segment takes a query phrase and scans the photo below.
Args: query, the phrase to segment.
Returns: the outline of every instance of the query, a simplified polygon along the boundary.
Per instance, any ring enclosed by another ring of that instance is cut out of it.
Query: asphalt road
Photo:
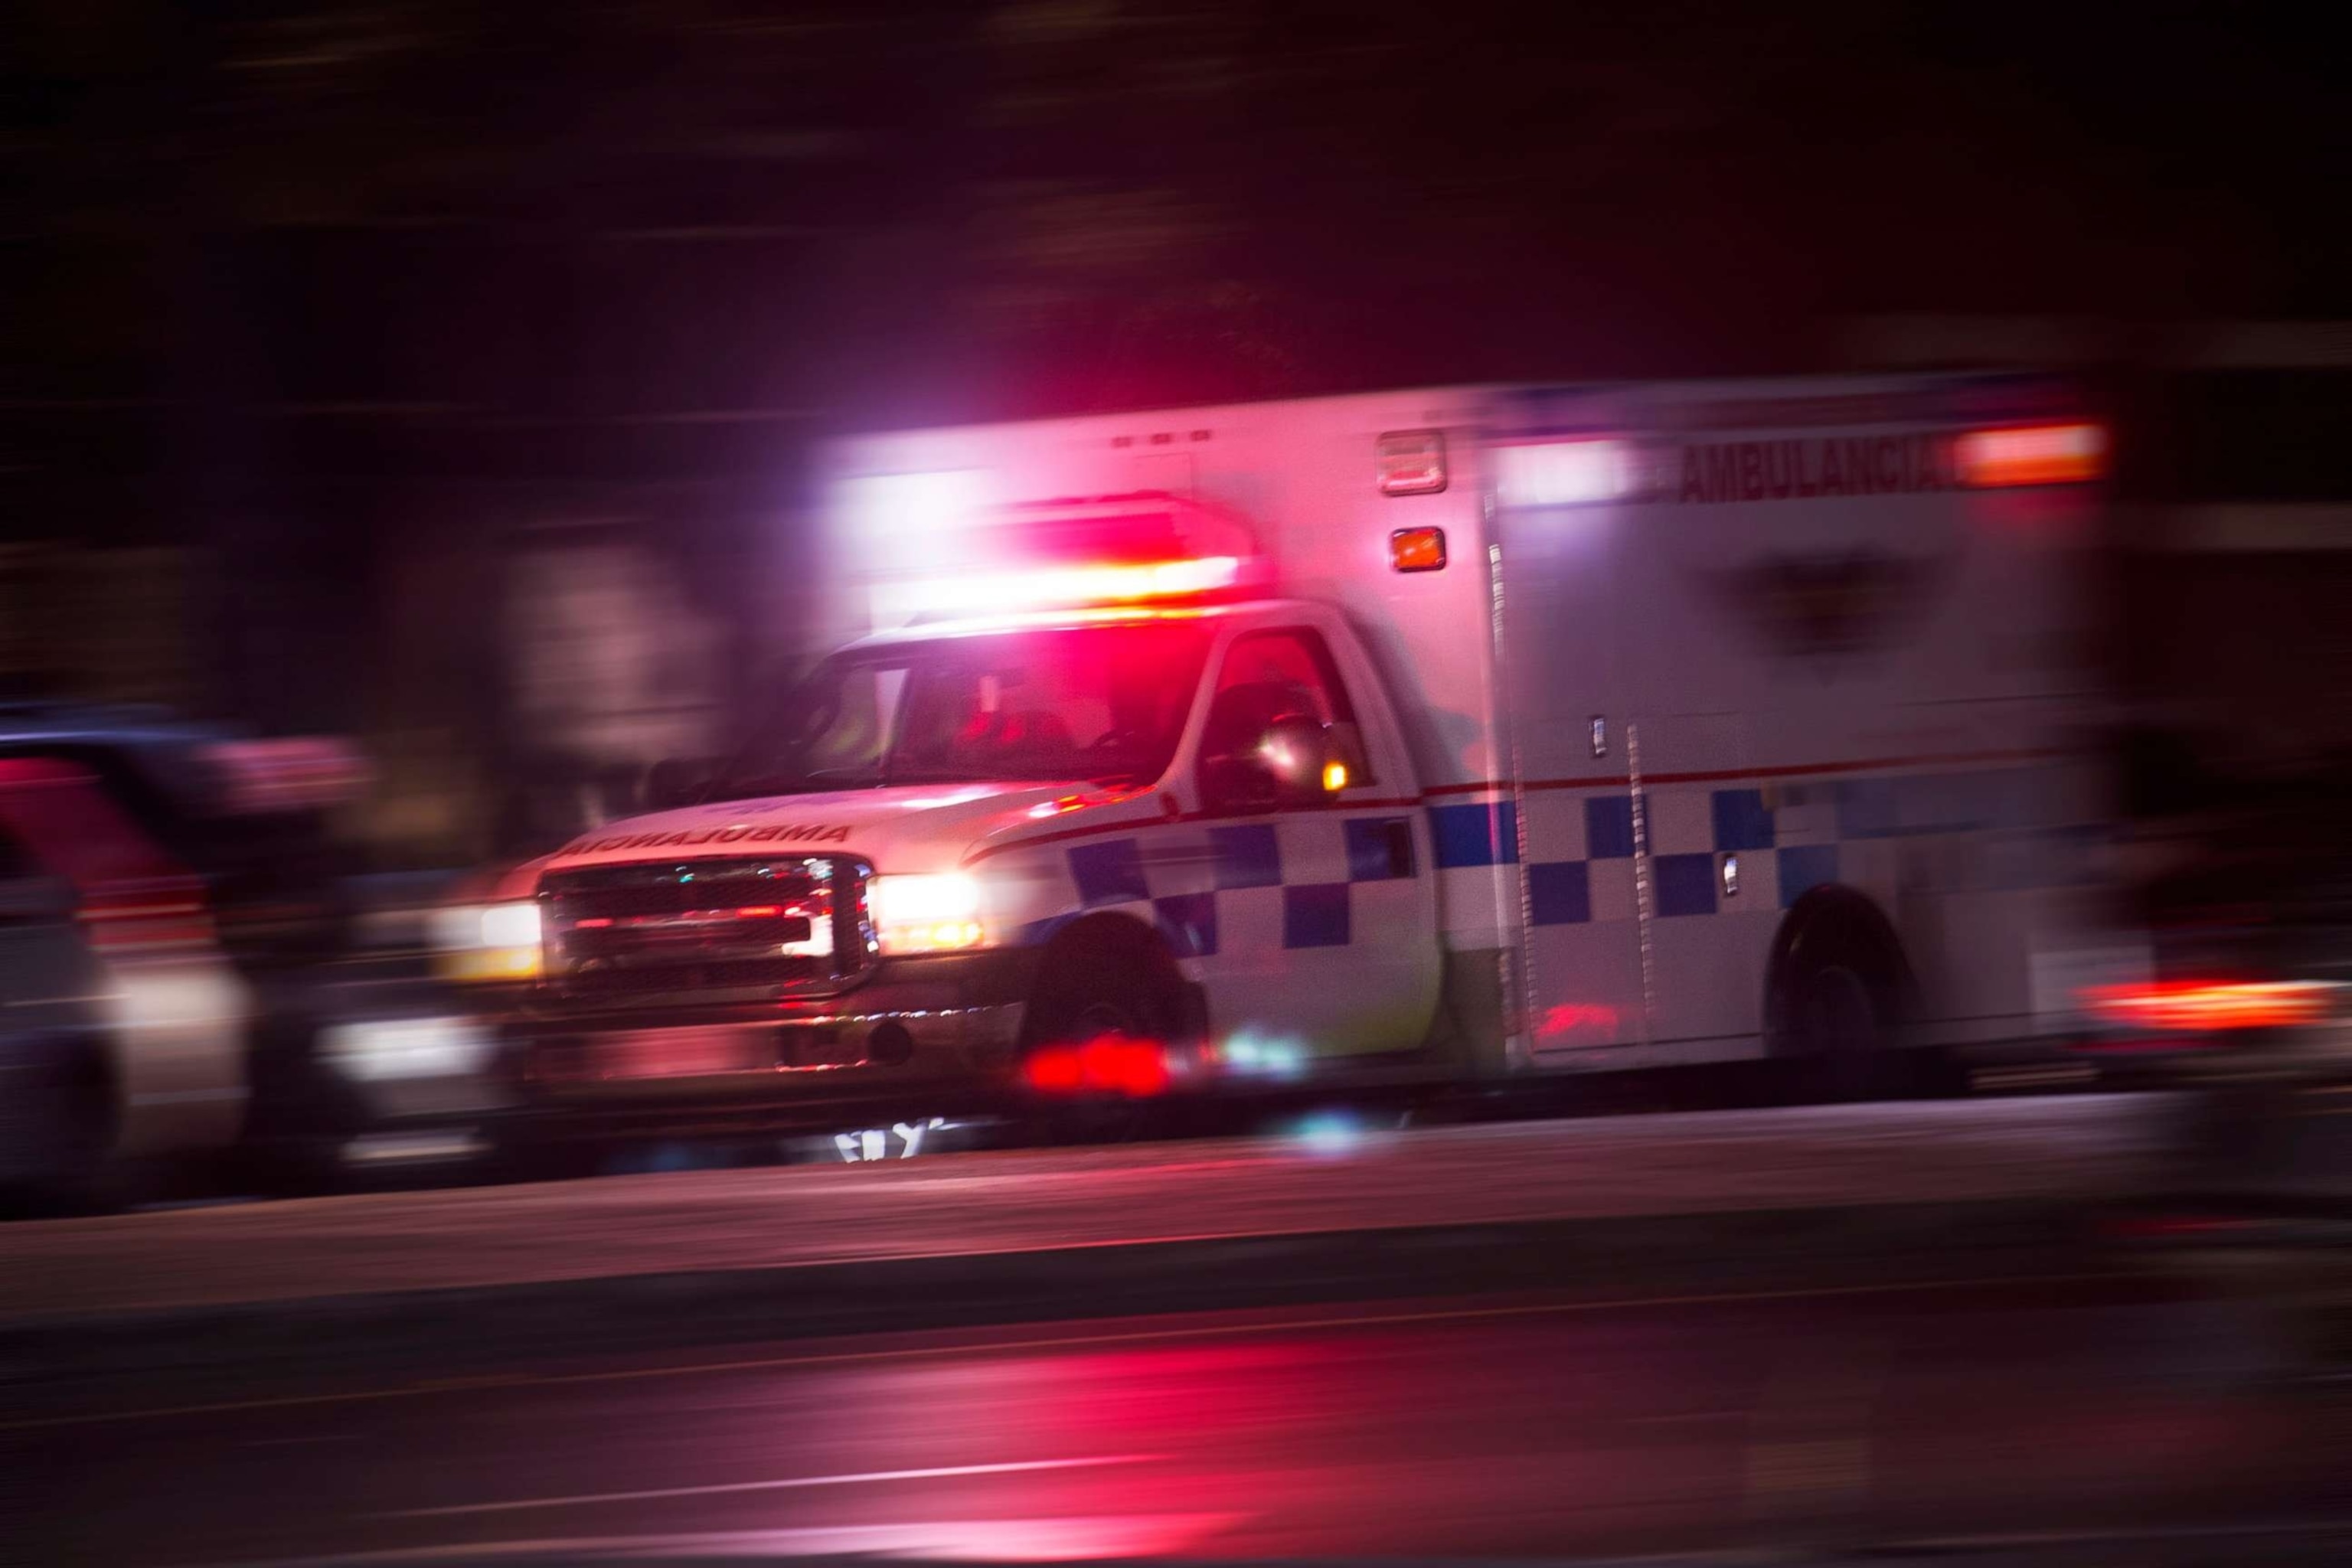
[[[2054,1257],[2047,1268],[1994,1279],[1594,1301],[1493,1297],[1255,1314],[1067,1322],[1023,1329],[738,1347],[724,1356],[517,1366],[497,1379],[0,1426],[20,1516],[12,1561],[136,1564],[249,1562],[376,1552],[446,1557],[556,1542],[566,1558],[618,1551],[670,1556],[873,1553],[1012,1560],[1157,1555],[1528,1557],[1748,1547],[1837,1547],[2081,1531],[2168,1531],[2326,1515],[2345,1501],[2346,1415],[2330,1395],[2282,1397],[2259,1384],[2249,1327],[2230,1310],[2074,1272]]]
[[[2088,1095],[2038,1099],[1814,1107],[1454,1127],[1341,1139],[1266,1138],[950,1155],[874,1165],[686,1172],[529,1185],[373,1194],[0,1226],[0,1326],[101,1315],[722,1270],[768,1269],[1216,1238],[1875,1205],[2097,1199],[2145,1178],[2165,1110],[2160,1098]]]

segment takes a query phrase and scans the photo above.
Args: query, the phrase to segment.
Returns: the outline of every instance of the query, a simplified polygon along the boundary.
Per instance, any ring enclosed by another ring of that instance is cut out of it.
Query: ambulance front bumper
[[[850,1110],[938,1114],[993,1109],[1010,1094],[1024,1006],[1037,962],[1034,951],[1009,950],[882,961],[856,988],[830,995],[710,1006],[674,998],[658,1005],[577,1009],[543,1002],[520,1004],[497,1023],[500,1071],[524,1114],[583,1125],[785,1129],[832,1127]]]

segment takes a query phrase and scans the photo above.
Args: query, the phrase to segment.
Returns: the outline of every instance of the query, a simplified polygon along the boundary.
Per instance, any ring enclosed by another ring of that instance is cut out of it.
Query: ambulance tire
[[[1788,1070],[1798,1097],[1848,1103],[1891,1092],[1899,1086],[1906,1065],[1895,1047],[1909,990],[1908,969],[1894,932],[1870,901],[1844,889],[1824,889],[1801,900],[1785,921],[1775,948],[1768,983],[1766,1014],[1769,1050]]]
[[[1079,1045],[1106,1034],[1177,1045],[1186,1026],[1181,977],[1159,939],[1139,925],[1118,917],[1102,917],[1074,927],[1058,938],[1041,963],[1038,984],[1026,1012],[1022,1057],[1056,1046]],[[1141,1135],[1152,1126],[1150,1109],[1133,1101],[1090,1095],[1064,1103],[1034,1103],[1028,1117],[1031,1131],[1051,1142],[1118,1142]]]

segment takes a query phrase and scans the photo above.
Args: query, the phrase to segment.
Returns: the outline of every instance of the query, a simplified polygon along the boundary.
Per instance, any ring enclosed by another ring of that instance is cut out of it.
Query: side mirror
[[[1317,804],[1326,797],[1325,769],[1334,752],[1327,728],[1307,715],[1292,714],[1275,719],[1246,743],[1204,758],[1202,772],[1204,804],[1213,810],[1277,809]]]
[[[645,789],[646,805],[648,810],[666,810],[698,803],[708,792],[717,779],[718,764],[708,758],[668,758],[655,763],[647,774]]]
[[[1276,784],[1281,805],[1318,804],[1325,797],[1325,767],[1334,752],[1328,728],[1308,716],[1293,714],[1276,720],[1258,747],[1258,755]]]

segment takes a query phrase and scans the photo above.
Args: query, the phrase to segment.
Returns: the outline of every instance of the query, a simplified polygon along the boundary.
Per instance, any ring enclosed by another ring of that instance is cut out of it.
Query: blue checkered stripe
[[[1665,786],[1646,790],[1654,907],[1660,919],[1789,908],[1808,890],[1829,882],[1876,880],[1885,868],[1884,845],[1924,836],[1974,835],[1975,841],[1956,869],[1972,889],[1995,891],[2079,884],[2091,879],[2089,855],[2101,836],[2095,826],[2053,819],[2048,777],[2026,767],[1954,773],[1864,776],[1765,788]],[[1573,796],[1536,795],[1530,809],[1526,894],[1530,921],[1538,927],[1633,918],[1631,864],[1634,851],[1633,793],[1601,790]],[[1520,860],[1517,807],[1507,800],[1441,805],[1429,808],[1435,861],[1441,871],[1512,864]],[[1720,855],[1741,854],[1742,895],[1721,897]]]
[[[1191,828],[1160,827],[1142,834],[1078,843],[1065,852],[1080,910],[1146,905],[1179,958],[1206,958],[1218,953],[1222,931],[1242,922],[1259,930],[1277,913],[1284,949],[1347,947],[1381,912],[1382,885],[1408,884],[1420,871],[1410,816],[1393,811],[1385,815],[1339,817],[1334,814]]]

